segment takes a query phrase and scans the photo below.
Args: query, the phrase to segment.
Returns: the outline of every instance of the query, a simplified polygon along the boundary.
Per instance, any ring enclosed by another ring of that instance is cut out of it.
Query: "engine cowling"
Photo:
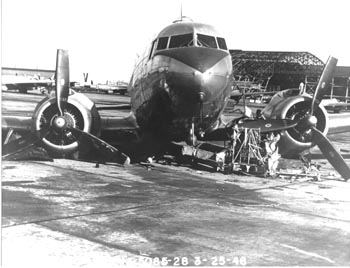
[[[309,113],[312,101],[312,97],[308,95],[296,95],[292,96],[287,94],[282,93],[281,95],[273,98],[269,104],[264,109],[262,113],[266,118],[279,119],[291,119],[300,122]],[[311,140],[311,131],[304,132],[298,125],[295,127],[281,132],[281,138],[278,144],[280,153],[283,156],[288,157],[292,157],[316,145]],[[326,135],[328,131],[328,115],[325,108],[323,106],[319,105],[314,114],[317,120],[316,128]]]
[[[33,116],[33,120],[32,131],[40,138],[42,138],[42,142],[45,148],[49,150],[51,153],[58,154],[72,154],[78,150],[78,137],[73,135],[69,130],[64,130],[64,134],[61,130],[55,129],[54,125],[57,117],[59,116],[59,110],[58,110],[55,97],[46,97],[36,106]],[[94,102],[81,93],[75,93],[69,96],[64,114],[65,123],[70,127],[77,128],[85,132],[91,133],[96,136],[100,136],[100,130],[101,120]],[[41,137],[43,129],[49,129],[49,131],[45,137]]]

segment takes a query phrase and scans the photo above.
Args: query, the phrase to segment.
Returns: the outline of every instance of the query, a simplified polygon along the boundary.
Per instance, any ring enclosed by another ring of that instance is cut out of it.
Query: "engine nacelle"
[[[39,138],[41,138],[45,148],[48,149],[51,153],[58,154],[71,154],[78,150],[78,137],[74,136],[69,130],[65,130],[64,135],[55,130],[52,126],[54,120],[59,114],[59,110],[58,110],[55,97],[46,97],[36,106],[33,116],[33,122],[32,129]],[[73,127],[92,134],[96,136],[100,136],[100,130],[101,120],[94,102],[81,93],[75,93],[69,96],[65,111],[64,116],[69,127]],[[40,137],[42,134],[40,130],[50,128],[50,132],[44,137]]]
[[[300,121],[310,112],[312,100],[312,97],[308,95],[289,95],[290,91],[286,90],[285,92],[282,91],[280,95],[273,97],[268,105],[263,109],[262,113],[266,118],[285,119],[290,119]],[[295,127],[281,132],[281,138],[278,144],[279,150],[281,155],[287,157],[292,157],[316,145],[311,142],[311,133],[307,131],[306,133],[297,126]],[[328,131],[328,115],[325,108],[323,106],[319,105],[314,114],[317,119],[316,128],[326,135]]]

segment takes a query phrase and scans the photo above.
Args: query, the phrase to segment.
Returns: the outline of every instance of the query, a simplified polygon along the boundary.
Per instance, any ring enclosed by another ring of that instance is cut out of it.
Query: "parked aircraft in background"
[[[33,117],[21,121],[20,127],[16,118],[3,118],[3,128],[21,131],[24,125],[30,126],[31,130],[48,150],[57,155],[68,155],[81,150],[86,150],[87,144],[97,147],[104,152],[100,155],[111,155],[114,161],[121,163],[129,163],[129,157],[117,149],[98,138],[103,130],[135,129],[141,139],[150,136],[159,141],[186,141],[191,146],[196,146],[199,141],[207,141],[214,139],[230,140],[235,126],[258,129],[263,133],[280,133],[279,149],[281,154],[286,156],[299,153],[316,145],[320,148],[324,155],[339,173],[347,180],[350,176],[350,170],[346,163],[327,138],[327,113],[320,103],[327,90],[337,61],[334,57],[328,60],[313,97],[305,95],[293,95],[289,89],[276,94],[262,112],[262,116],[256,119],[244,118],[224,124],[221,118],[222,113],[229,99],[232,88],[232,66],[231,57],[223,37],[210,25],[189,21],[179,20],[163,29],[152,42],[135,67],[128,89],[131,100],[131,114],[126,118],[101,118],[95,104],[85,96],[69,89],[69,76],[68,51],[58,49],[56,75],[56,96],[52,98],[47,97],[37,105]]]
[[[96,88],[98,92],[102,92],[107,94],[110,93],[118,93],[121,95],[125,95],[127,91],[128,87],[128,83],[126,83],[122,81],[106,81],[106,83],[104,84],[98,84],[97,83]]]

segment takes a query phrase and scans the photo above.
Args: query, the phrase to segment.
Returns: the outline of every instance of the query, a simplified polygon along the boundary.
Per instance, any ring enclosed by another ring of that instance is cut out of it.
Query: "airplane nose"
[[[198,129],[206,129],[214,123],[225,105],[227,97],[231,88],[231,84],[232,64],[230,55],[227,51],[216,49],[200,47],[186,47],[157,51],[155,55],[161,57],[155,61],[161,63],[166,67],[158,71],[158,73],[163,72],[164,75],[162,80],[165,91],[169,100],[169,106],[172,112],[174,126],[175,125],[180,128],[176,122],[186,121],[195,119],[197,123],[195,127]]]
[[[169,92],[183,100],[179,102],[187,102],[191,101],[197,103],[201,102],[206,103],[211,102],[225,91],[229,82],[229,78],[232,72],[232,66],[231,59],[227,51],[217,49],[202,47],[183,47],[179,48],[157,51],[155,56],[166,57],[163,59],[159,59],[159,62],[163,62],[168,65],[167,70],[167,77],[166,79],[169,86]]]
[[[161,55],[169,57],[185,64],[186,65],[191,67],[202,73],[204,73],[209,69],[228,55],[227,51],[220,50],[202,47],[189,47],[185,48],[171,49],[158,51],[155,55]]]

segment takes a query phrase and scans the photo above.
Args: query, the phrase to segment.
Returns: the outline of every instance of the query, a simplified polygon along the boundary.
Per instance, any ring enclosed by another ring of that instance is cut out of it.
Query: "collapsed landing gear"
[[[197,138],[195,134],[195,118],[192,118],[191,127],[189,135],[187,142],[190,145],[194,147],[197,143]]]
[[[234,172],[239,172],[265,176],[275,176],[280,156],[278,150],[277,143],[280,137],[272,132],[265,133],[261,133],[259,129],[245,128],[238,128],[236,125],[232,127],[232,134],[228,143],[223,146],[210,143],[201,142],[194,145],[191,144],[183,146],[182,153],[184,156],[191,157],[191,164],[199,164],[211,167],[218,171],[228,174]],[[191,130],[190,134],[193,134]]]
[[[195,117],[192,117],[191,126],[190,132],[189,135],[187,142],[189,145],[196,146],[197,142],[197,138],[195,134]],[[203,102],[205,97],[205,93],[203,92],[199,92],[198,95],[199,111],[199,115],[200,125],[203,121],[204,112],[203,109]]]

